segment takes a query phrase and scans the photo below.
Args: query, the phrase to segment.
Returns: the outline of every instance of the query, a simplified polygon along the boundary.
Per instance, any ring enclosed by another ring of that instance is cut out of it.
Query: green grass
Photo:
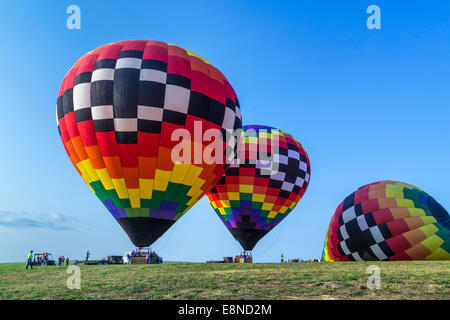
[[[450,299],[450,261],[418,262],[354,262],[330,263],[236,264],[166,263],[159,265],[127,265],[81,266],[81,290],[69,290],[66,285],[67,278],[66,267],[58,266],[36,267],[32,270],[25,270],[25,263],[14,263],[0,264],[0,299]],[[366,268],[373,264],[381,267],[381,290],[369,290],[366,286],[367,277]]]

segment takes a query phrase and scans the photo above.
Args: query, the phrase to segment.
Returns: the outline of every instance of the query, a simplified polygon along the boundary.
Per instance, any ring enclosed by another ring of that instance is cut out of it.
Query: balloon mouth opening
[[[139,248],[145,248],[150,246],[170,228],[175,222],[174,220],[169,220],[156,218],[146,217],[128,217],[126,218],[120,218],[116,219],[121,226],[127,234],[134,245]]]
[[[245,252],[251,252],[256,245],[258,241],[268,233],[268,232],[269,231],[265,230],[246,228],[238,227],[240,228],[235,228],[229,229],[229,230],[233,236],[241,245]]]

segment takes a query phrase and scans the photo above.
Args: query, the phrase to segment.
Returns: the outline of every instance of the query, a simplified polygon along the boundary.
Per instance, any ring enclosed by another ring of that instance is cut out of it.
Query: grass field
[[[58,266],[36,267],[32,270],[25,270],[25,263],[12,263],[0,264],[0,299],[450,299],[450,260],[437,262],[375,262],[325,263],[233,264],[165,263],[161,265],[127,265],[81,266],[81,290],[69,290],[65,283],[70,275],[66,274],[66,267]],[[373,263],[381,268],[381,290],[369,290],[365,284],[370,275],[366,273],[366,268]]]

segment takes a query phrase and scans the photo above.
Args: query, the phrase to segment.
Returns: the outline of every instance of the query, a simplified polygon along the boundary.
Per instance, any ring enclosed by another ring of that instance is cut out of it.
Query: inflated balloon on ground
[[[450,217],[447,211],[433,198],[424,191],[409,184],[392,181],[382,181],[363,186],[346,198],[338,207],[330,222],[324,245],[323,257],[325,261],[384,260],[450,260]]]
[[[178,141],[172,141],[174,131],[181,128],[189,131],[193,138],[196,125],[203,129],[239,129],[241,125],[240,107],[235,92],[221,72],[204,59],[190,51],[171,44],[155,41],[135,40],[117,42],[102,46],[86,54],[69,70],[61,85],[57,102],[57,124],[64,147],[74,167],[127,233],[136,246],[148,246],[160,236],[207,192],[223,175],[226,168],[226,150],[236,148],[237,143],[227,145],[224,138],[221,142],[223,147],[222,163],[173,163],[171,154]],[[196,146],[203,150],[209,142],[195,141]]]

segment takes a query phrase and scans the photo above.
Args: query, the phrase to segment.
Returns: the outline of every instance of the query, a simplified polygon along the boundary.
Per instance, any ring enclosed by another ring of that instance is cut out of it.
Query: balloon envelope
[[[384,260],[450,260],[450,217],[446,210],[433,198],[422,190],[406,183],[391,181],[381,181],[363,186],[346,198],[338,207],[330,222],[324,245],[323,257],[324,261]]]
[[[135,40],[117,42],[102,46],[84,55],[69,71],[62,82],[57,101],[57,123],[62,142],[71,161],[77,171],[127,233],[136,247],[148,246],[159,237],[193,205],[222,177],[225,170],[226,147],[235,149],[237,144],[225,144],[225,139],[219,141],[224,147],[222,164],[199,162],[180,163],[172,161],[172,151],[180,140],[172,138],[176,129],[186,129],[190,135],[190,143],[203,151],[206,145],[201,138],[194,141],[195,128],[224,130],[241,128],[241,118],[238,100],[233,89],[221,72],[204,59],[190,51],[174,45],[156,41]]]
[[[253,125],[242,127],[244,135],[238,149],[236,158],[217,185],[207,194],[208,199],[219,217],[235,238],[245,250],[252,250],[259,240],[285,218],[302,198],[308,186],[311,172],[308,155],[300,143],[288,134],[278,129],[266,126]]]

